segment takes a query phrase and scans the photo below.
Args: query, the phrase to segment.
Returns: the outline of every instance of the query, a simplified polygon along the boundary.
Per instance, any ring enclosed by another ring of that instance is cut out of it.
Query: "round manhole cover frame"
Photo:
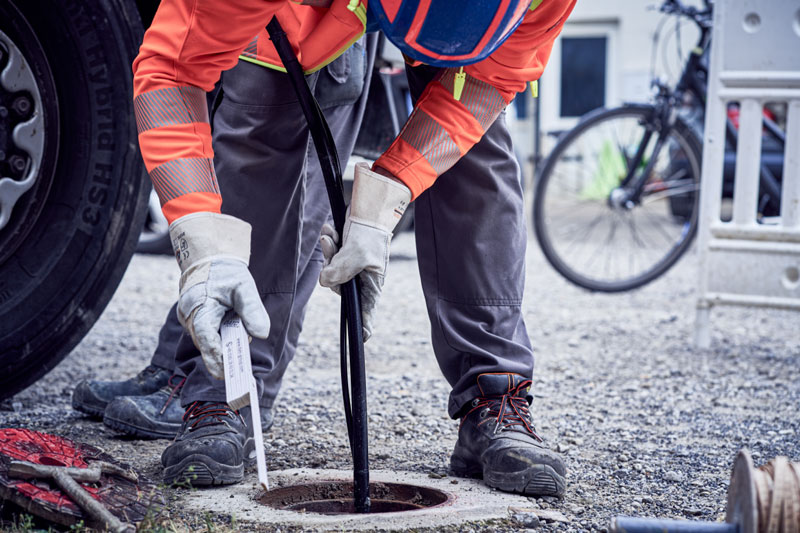
[[[262,494],[258,499],[259,504],[280,511],[302,513],[312,513],[320,515],[359,515],[359,513],[337,510],[342,508],[353,509],[353,486],[350,480],[320,480],[281,487]],[[455,500],[455,496],[447,491],[419,484],[376,481],[371,481],[370,486],[371,514],[410,513],[443,507],[450,504]],[[327,511],[319,510],[327,506]]]

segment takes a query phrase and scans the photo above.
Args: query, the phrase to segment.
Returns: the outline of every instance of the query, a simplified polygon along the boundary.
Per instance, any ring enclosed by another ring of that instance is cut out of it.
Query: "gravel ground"
[[[724,514],[725,496],[733,460],[738,449],[748,446],[758,464],[780,454],[800,461],[800,378],[800,337],[797,313],[757,309],[720,308],[713,311],[713,348],[700,351],[692,347],[697,258],[692,252],[664,277],[640,291],[621,295],[591,294],[569,285],[546,263],[533,240],[529,247],[525,316],[537,353],[534,411],[539,432],[565,455],[569,466],[569,486],[564,500],[520,498],[520,506],[559,511],[565,520],[543,522],[539,528],[552,531],[603,530],[616,514],[717,520]],[[428,337],[429,328],[416,267],[413,237],[405,233],[394,240],[394,254],[373,339],[367,344],[371,461],[372,467],[445,475],[458,425],[446,416],[448,386],[439,373]],[[158,328],[176,293],[178,271],[171,257],[136,256],[117,293],[95,328],[63,363],[34,386],[1,405],[0,426],[29,427],[89,442],[136,465],[147,475],[159,478],[162,442],[127,439],[70,409],[70,391],[83,378],[116,379],[133,375],[145,365],[155,345]],[[274,470],[296,467],[350,468],[338,374],[338,299],[328,290],[317,290],[312,299],[297,356],[286,377],[273,428],[266,436],[269,466]],[[466,524],[461,530],[517,530],[523,525],[512,520]],[[172,516],[191,528],[203,520],[182,514],[179,497],[171,504]],[[257,525],[238,524],[243,531]]]

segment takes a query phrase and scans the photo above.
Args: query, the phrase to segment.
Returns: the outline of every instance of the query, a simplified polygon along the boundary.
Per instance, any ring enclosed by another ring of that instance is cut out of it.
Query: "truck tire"
[[[27,176],[20,175],[35,169],[33,185],[16,200],[2,204],[7,220],[0,232],[0,398],[8,397],[30,385],[60,362],[88,332],[112,297],[133,254],[143,222],[149,189],[138,149],[133,109],[131,65],[144,33],[134,0],[0,0],[0,108],[0,153],[0,202],[14,184],[9,179],[22,183]],[[34,87],[11,83],[15,75],[35,80]],[[40,142],[25,142],[19,131],[38,137]],[[24,130],[26,120],[37,126]],[[12,70],[8,58],[17,55]]]

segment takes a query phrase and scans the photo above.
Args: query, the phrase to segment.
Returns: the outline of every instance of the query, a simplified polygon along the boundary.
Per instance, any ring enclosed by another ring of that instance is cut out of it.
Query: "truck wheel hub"
[[[33,71],[20,50],[6,34],[0,31],[0,229],[6,226],[10,219],[12,210],[22,195],[34,185],[39,174],[44,152],[44,130],[41,95]]]

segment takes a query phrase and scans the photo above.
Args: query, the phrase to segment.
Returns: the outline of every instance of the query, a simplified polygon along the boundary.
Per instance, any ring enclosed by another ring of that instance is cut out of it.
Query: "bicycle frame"
[[[609,197],[610,203],[629,208],[640,203],[645,183],[653,168],[657,156],[663,148],[666,139],[677,118],[677,109],[683,101],[687,93],[695,98],[705,111],[707,96],[706,79],[699,74],[708,72],[701,60],[711,44],[711,26],[701,19],[701,12],[690,16],[688,10],[675,0],[672,4],[677,12],[690,17],[700,29],[700,35],[696,45],[691,51],[680,78],[674,88],[659,86],[652,120],[645,125],[646,130],[633,158],[629,162],[628,172],[618,188],[626,192],[622,195],[618,193]],[[760,172],[760,183],[767,196],[767,201],[774,209],[779,209],[781,190],[780,183],[770,169],[762,162]],[[768,135],[785,147],[785,134],[776,123],[767,117],[763,117],[764,128]],[[726,141],[736,150],[738,139],[738,132],[729,118],[726,127]],[[657,131],[658,136],[652,155],[642,171],[637,173],[653,135]]]
[[[710,27],[698,22],[700,30],[700,35],[697,43],[691,52],[679,80],[673,90],[659,85],[659,91],[656,97],[654,116],[651,122],[645,125],[646,130],[634,157],[629,163],[628,173],[621,183],[620,188],[628,191],[624,199],[624,203],[632,202],[628,207],[640,203],[646,179],[652,171],[656,160],[676,119],[676,109],[688,91],[705,107],[706,101],[706,85],[697,73],[706,71],[701,62],[703,56],[710,44],[711,31]],[[642,172],[637,175],[636,171],[640,166],[653,135],[658,130],[658,136],[653,153]]]

